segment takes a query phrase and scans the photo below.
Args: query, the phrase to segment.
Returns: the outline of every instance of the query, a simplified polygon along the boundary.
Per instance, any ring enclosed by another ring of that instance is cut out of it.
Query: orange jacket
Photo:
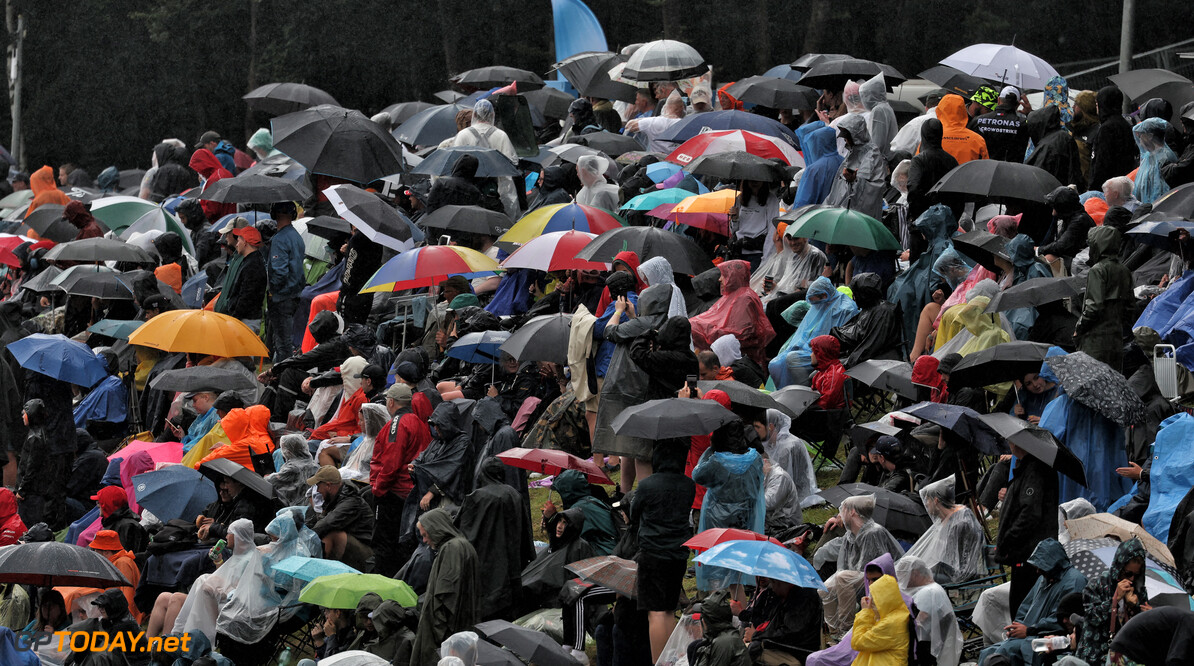
[[[249,469],[253,469],[251,454],[260,454],[274,451],[275,447],[268,431],[270,409],[262,405],[253,405],[244,409],[237,408],[230,411],[220,422],[223,429],[230,440],[229,444],[215,448],[204,458],[198,464],[220,458],[227,458]]]
[[[951,94],[945,96],[937,106],[937,117],[943,125],[943,133],[942,148],[956,159],[959,165],[975,159],[988,159],[989,157],[985,141],[982,136],[966,127],[969,120],[965,100],[959,95]]]
[[[57,188],[53,168],[47,165],[42,167],[30,175],[29,184],[34,196],[27,209],[26,216],[40,206],[44,204],[57,204],[65,206],[71,202],[70,198]]]

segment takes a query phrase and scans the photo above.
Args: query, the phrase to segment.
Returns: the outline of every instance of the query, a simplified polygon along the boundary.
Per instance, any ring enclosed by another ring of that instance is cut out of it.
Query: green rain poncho
[[[436,554],[431,570],[426,591],[423,596],[420,617],[412,650],[411,663],[432,664],[437,662],[439,645],[450,635],[470,628],[477,622],[476,605],[479,596],[478,561],[475,549],[453,524],[451,516],[445,509],[433,509],[419,517],[418,522],[423,527],[434,546]]]

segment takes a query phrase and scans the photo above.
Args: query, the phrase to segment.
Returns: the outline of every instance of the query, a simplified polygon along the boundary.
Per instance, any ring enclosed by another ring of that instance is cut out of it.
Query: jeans
[[[294,339],[294,328],[295,316],[298,306],[298,298],[274,299],[270,298],[266,314],[266,342],[273,355],[274,362],[279,362],[291,356],[295,350]]]

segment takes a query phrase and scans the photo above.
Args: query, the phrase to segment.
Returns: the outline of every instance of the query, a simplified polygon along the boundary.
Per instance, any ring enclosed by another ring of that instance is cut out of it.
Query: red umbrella
[[[665,160],[685,166],[702,155],[736,151],[743,151],[765,159],[778,158],[790,166],[804,166],[803,158],[797,150],[782,139],[745,130],[706,131],[687,140],[673,151]]]
[[[783,544],[776,539],[747,530],[732,528],[710,528],[698,534],[686,541],[684,545],[699,553],[709,549],[718,544],[729,541],[767,541],[783,547]]]
[[[526,268],[547,272],[567,270],[609,270],[609,264],[578,259],[574,256],[583,249],[597,235],[581,231],[572,230],[568,231],[546,233],[530,240],[508,256],[502,263],[503,268]]]
[[[590,482],[609,485],[614,484],[599,466],[592,461],[584,460],[560,450],[542,449],[512,448],[496,456],[505,464],[522,469],[547,474],[555,475],[565,470],[576,470],[585,474]]]
[[[3,264],[12,268],[21,268],[21,263],[18,257],[9,249],[0,246],[0,264]]]

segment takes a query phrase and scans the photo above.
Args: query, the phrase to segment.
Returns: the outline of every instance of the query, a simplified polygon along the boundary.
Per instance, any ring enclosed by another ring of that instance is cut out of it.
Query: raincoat
[[[1110,567],[1090,581],[1083,592],[1084,617],[1085,621],[1074,655],[1090,664],[1102,663],[1108,651],[1110,642],[1121,627],[1132,618],[1143,611],[1142,606],[1148,604],[1148,594],[1145,582],[1145,560],[1147,553],[1139,539],[1134,538],[1120,544],[1117,548]],[[1134,600],[1126,597],[1117,602],[1113,600],[1120,580],[1128,580],[1132,582]],[[1140,572],[1133,576],[1126,572],[1126,566],[1134,560],[1139,560],[1141,565]]]
[[[13,492],[6,488],[0,488],[0,547],[16,544],[27,530],[17,511],[17,503]]]
[[[979,296],[962,305],[957,306],[958,310],[958,319],[972,336],[961,348],[958,353],[964,356],[987,349],[996,345],[1011,341],[1009,334],[1000,327],[997,314],[985,314],[984,311],[989,304],[990,300],[987,296]]]
[[[637,284],[631,291],[639,293],[646,289],[646,285],[639,273],[640,260],[636,252],[625,250],[616,254],[612,266],[616,271],[620,264],[630,269],[630,273],[635,277]],[[608,287],[603,287],[597,306],[592,312],[598,315],[605,312],[609,305],[613,304],[615,300],[611,295]]]
[[[266,526],[265,531],[271,538],[271,542],[259,548],[263,556],[263,565],[265,573],[272,579],[275,593],[280,595],[279,605],[285,607],[298,604],[298,597],[306,582],[274,569],[277,564],[292,556],[318,558],[322,556],[322,546],[317,535],[303,524],[302,511],[293,507],[279,510],[273,520]],[[292,614],[298,608],[282,611]]]
[[[1148,478],[1148,506],[1141,520],[1141,525],[1151,534],[1163,542],[1170,542],[1171,524],[1175,522],[1179,504],[1194,485],[1194,458],[1190,455],[1188,444],[1194,434],[1194,416],[1180,412],[1163,421],[1152,447],[1152,467],[1165,472]]]
[[[76,406],[73,412],[74,421],[77,428],[85,428],[89,421],[115,423],[123,423],[127,418],[128,397],[129,392],[122,379],[116,375],[110,375],[93,388]]]
[[[806,281],[810,282],[821,276],[827,260],[823,251],[811,244],[806,244],[804,251],[801,255],[796,255],[784,242],[782,249],[763,261],[751,276],[750,285],[751,289],[759,293],[763,293],[766,277],[771,276],[775,281],[774,289],[764,299],[769,300],[776,295],[793,293],[802,288],[802,283]]]
[[[763,534],[765,527],[765,489],[762,457],[752,449],[740,454],[727,451],[716,451],[711,448],[705,451],[692,471],[692,480],[706,489],[702,504],[698,532],[715,527],[745,529]],[[698,589],[708,591],[719,587],[726,582],[728,571],[718,567],[697,566]]]
[[[478,619],[476,603],[479,597],[479,563],[475,549],[453,524],[451,515],[446,509],[433,509],[422,515],[419,521],[434,546],[435,554],[426,591],[422,598],[422,607],[412,651],[411,663],[424,664],[436,663],[438,647],[449,636],[457,632],[471,629]]]
[[[701,604],[701,617],[704,627],[704,641],[697,650],[693,666],[749,666],[753,663],[740,632],[733,624],[733,616],[730,606],[730,591],[720,590],[713,593]]]
[[[668,313],[668,317],[687,316],[687,311],[683,295],[679,287],[674,283],[674,276],[671,265],[666,258],[659,256],[647,260],[640,265],[638,273],[642,281],[649,287],[659,285],[670,285],[672,292]]]
[[[814,303],[810,300],[811,306],[796,330],[768,365],[769,373],[777,389],[795,383],[790,369],[797,367],[811,368],[811,353],[809,342],[815,337],[828,334],[834,327],[847,323],[858,313],[858,307],[854,301],[835,289],[828,278],[820,277],[810,284],[805,299],[818,298],[822,299]]]
[[[246,145],[251,149],[259,149],[266,153],[265,157],[271,157],[282,153],[274,148],[271,131],[267,128],[262,127],[258,129],[249,139]]]
[[[857,315],[844,324],[833,328],[829,333],[841,342],[842,351],[848,355],[842,364],[848,369],[865,360],[878,359],[896,359],[902,342],[902,323],[895,305],[885,300],[882,288],[882,280],[876,273],[861,273],[854,276],[850,283],[852,298],[860,309]]]
[[[806,166],[802,173],[793,203],[789,208],[793,210],[802,206],[822,203],[827,198],[844,158],[836,150],[836,131],[831,127],[822,126],[808,134],[801,142]]]
[[[764,483],[766,516],[765,521],[765,533],[769,535],[777,535],[802,523],[802,512],[793,482],[789,474],[778,464],[772,463],[767,466]]]
[[[414,460],[411,476],[415,484],[412,496],[417,500],[430,491],[458,506],[472,489],[473,449],[469,436],[462,428],[463,416],[457,403],[444,401],[435,408],[428,420],[433,438],[425,450]],[[411,509],[403,512],[413,517],[410,512],[417,509],[418,501],[406,503]]]
[[[1069,132],[1062,127],[1062,117],[1058,106],[1048,105],[1029,114],[1027,121],[1028,132],[1031,141],[1030,156],[1025,159],[1026,164],[1040,168],[1050,173],[1064,185],[1084,183],[1081,170],[1079,154],[1077,146]]]
[[[1113,177],[1126,175],[1136,167],[1139,155],[1131,127],[1122,114],[1123,96],[1116,86],[1110,85],[1099,90],[1096,97],[1098,116],[1100,123],[1092,144],[1091,177],[1087,190],[1101,191],[1103,183]]]
[[[256,454],[271,453],[275,447],[268,431],[270,412],[269,408],[262,405],[252,405],[244,409],[237,408],[230,411],[221,421],[222,428],[229,438],[230,444],[213,449],[207,456],[200,461],[196,468],[204,462],[221,458],[227,458],[251,470],[254,469],[251,456]]]
[[[839,119],[837,127],[838,137],[848,133],[852,142],[832,184],[823,204],[859,211],[877,219],[882,216],[883,196],[887,188],[887,165],[878,147],[870,141],[865,119],[860,115],[851,114]],[[846,170],[855,171],[856,175],[854,182],[848,182],[843,175]]]
[[[919,493],[932,521],[932,525],[904,555],[915,557],[931,570],[934,580],[943,585],[957,583],[978,578],[986,572],[985,549],[986,537],[982,526],[969,508],[955,503],[955,477],[953,475],[924,486]]]
[[[840,577],[831,577],[827,583],[833,585],[842,584],[843,588],[839,590],[831,587],[829,592],[819,592],[825,607],[826,620],[832,624],[844,623],[849,627],[836,645],[820,651],[812,653],[806,661],[804,666],[849,666],[859,653],[850,646],[853,633],[852,623],[858,595],[859,583],[864,596],[870,596],[870,581],[855,571],[857,582],[842,583]],[[895,562],[890,554],[886,553],[866,563],[866,568],[877,568],[885,575],[896,576]],[[910,603],[911,599],[905,595],[905,603]]]
[[[583,473],[576,470],[565,470],[556,477],[552,487],[559,493],[565,510],[576,508],[584,513],[585,519],[581,535],[592,547],[597,555],[606,555],[611,554],[618,538],[610,507],[591,494],[587,478]]]
[[[942,586],[935,582],[927,564],[908,551],[895,566],[896,578],[904,592],[912,597],[917,610],[916,622],[918,639],[922,644],[927,641],[932,656],[936,661],[937,666],[957,666],[960,660],[964,641],[949,595]]]
[[[1071,188],[1063,186],[1057,188],[1046,197],[1046,203],[1051,206],[1056,213],[1055,222],[1051,224],[1038,250],[1039,255],[1053,255],[1072,259],[1084,247],[1088,231],[1095,226],[1093,220],[1086,212],[1080,202],[1079,195]]]
[[[1076,326],[1078,349],[1118,370],[1122,364],[1123,348],[1123,330],[1129,309],[1135,301],[1132,276],[1129,270],[1118,262],[1118,254],[1122,239],[1120,232],[1113,228],[1104,226],[1091,229],[1087,236],[1091,259],[1098,261],[1089,270],[1081,315]]]
[[[837,556],[837,571],[863,571],[868,563],[884,554],[890,555],[893,559],[897,559],[903,555],[904,549],[885,527],[868,518],[856,533],[849,530],[840,538],[841,546]]]
[[[1021,283],[1029,279],[1052,277],[1052,273],[1047,264],[1037,260],[1033,239],[1026,234],[1019,234],[1006,245],[1005,250],[1010,257],[1014,268],[1013,285]],[[1028,333],[1037,318],[1036,308],[1026,307],[1006,311],[1001,314],[1008,321],[1017,340],[1024,340],[1028,338]]]
[[[55,204],[65,206],[72,202],[68,196],[57,188],[53,168],[47,165],[42,167],[31,174],[29,178],[29,186],[34,196],[27,207],[26,216],[33,212],[39,207],[45,204]]]
[[[293,434],[282,436],[280,448],[283,460],[281,467],[275,472],[265,477],[274,488],[275,495],[285,506],[298,506],[306,504],[309,487],[305,481],[315,474],[321,465],[313,458],[306,440],[302,435]]]
[[[763,442],[764,450],[771,461],[785,470],[794,485],[797,503],[818,492],[817,482],[814,468],[804,441],[791,433],[792,419],[782,412],[774,409],[767,409],[767,424],[774,427],[774,435]]]
[[[887,99],[885,80],[881,72],[860,85],[860,94],[863,106],[867,109],[868,115],[867,128],[870,133],[872,143],[876,145],[885,160],[890,159],[892,150],[891,144],[898,130],[898,124],[893,110]]]
[[[815,357],[815,373],[811,376],[810,387],[821,395],[815,404],[822,409],[830,410],[841,409],[846,406],[845,382],[846,378],[845,369],[839,359],[840,345],[836,338],[830,335],[822,335],[812,339],[809,343],[810,350]]]
[[[1140,166],[1136,173],[1133,195],[1142,203],[1151,203],[1169,191],[1170,187],[1163,177],[1161,171],[1162,167],[1177,160],[1176,154],[1166,143],[1166,135],[1170,127],[1168,122],[1159,118],[1147,118],[1132,128],[1132,132],[1140,153]]]
[[[966,102],[961,96],[947,93],[937,106],[937,117],[943,126],[942,148],[956,159],[959,165],[975,159],[985,159],[989,157],[985,140],[977,133],[967,128],[969,118],[966,108]]]
[[[873,608],[862,608],[855,617],[850,646],[859,653],[854,662],[853,666],[901,666],[908,662],[911,637],[909,633],[909,610],[904,601],[895,578],[886,574],[869,586]]]
[[[205,191],[215,183],[224,178],[230,178],[234,175],[228,171],[212,151],[205,148],[199,148],[193,153],[189,161],[189,166],[204,179],[201,191]],[[201,204],[209,222],[215,222],[224,216],[237,213],[237,205],[233,203],[222,203],[213,201],[201,200]]]
[[[491,456],[483,460],[477,489],[465,497],[457,518],[459,530],[476,549],[479,561],[485,562],[489,575],[479,577],[478,585],[477,614],[480,619],[505,618],[513,617],[521,607],[519,601],[522,585],[520,571],[535,558],[530,517],[523,499],[519,492],[506,484],[506,470],[512,469]]]
[[[721,298],[707,311],[691,319],[693,343],[697,349],[707,350],[713,342],[724,335],[732,334],[739,340],[742,353],[761,364],[766,362],[765,348],[775,336],[774,330],[765,313],[761,299],[750,287],[750,267],[748,262],[741,260],[725,261],[718,266],[721,276]]]
[[[576,576],[564,567],[568,564],[598,555],[582,535],[586,521],[585,512],[575,507],[555,514],[545,522],[549,544],[548,548],[539,553],[521,572],[522,590],[527,605],[532,608],[559,607],[560,593],[566,582]],[[561,519],[567,524],[562,536],[556,537],[556,529]]]
[[[934,265],[945,250],[952,247],[950,240],[951,233],[956,227],[956,221],[949,207],[939,204],[931,207],[913,223],[914,229],[922,234],[928,242],[928,247],[909,267],[896,278],[887,291],[887,300],[900,308],[903,325],[903,339],[907,341],[914,339],[921,311],[929,301],[937,280],[932,279]]]

